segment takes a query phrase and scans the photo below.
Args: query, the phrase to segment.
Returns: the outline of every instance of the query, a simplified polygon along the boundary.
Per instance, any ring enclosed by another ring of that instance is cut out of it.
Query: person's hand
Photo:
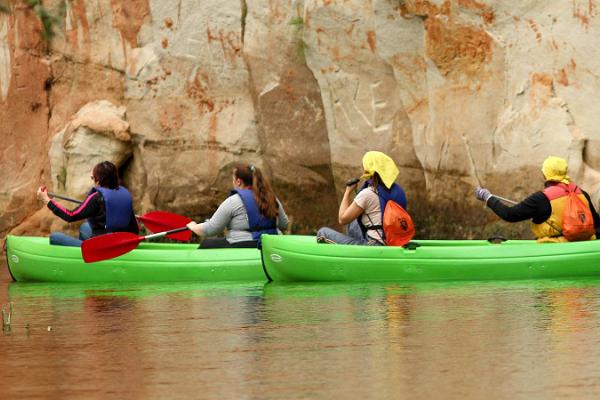
[[[50,197],[48,196],[46,187],[44,186],[40,186],[37,191],[36,194],[38,199],[46,204],[50,201]]]
[[[488,189],[480,187],[476,187],[474,192],[477,199],[482,201],[487,202],[492,195],[490,191]]]
[[[346,192],[351,192],[355,190],[360,180],[357,178],[353,178],[355,179],[351,179],[346,182]]]
[[[201,235],[202,233],[200,228],[200,224],[197,223],[193,221],[191,221],[185,226],[190,230],[198,235]]]

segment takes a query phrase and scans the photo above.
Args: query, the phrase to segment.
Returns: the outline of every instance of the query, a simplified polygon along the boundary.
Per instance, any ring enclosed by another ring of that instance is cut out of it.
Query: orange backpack
[[[403,246],[411,240],[415,233],[415,227],[412,219],[406,210],[400,205],[392,200],[387,201],[383,215],[383,220],[382,222],[386,245],[391,246]]]
[[[567,189],[568,193],[563,215],[562,232],[563,236],[569,241],[581,241],[590,239],[591,236],[595,234],[595,229],[592,215],[590,209],[577,194],[576,191],[577,187],[574,185],[569,185]]]

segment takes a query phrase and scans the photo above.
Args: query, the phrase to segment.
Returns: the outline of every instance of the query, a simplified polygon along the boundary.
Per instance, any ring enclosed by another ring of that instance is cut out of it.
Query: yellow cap
[[[543,163],[542,167],[542,171],[546,180],[549,181],[558,182],[567,184],[570,183],[570,179],[567,175],[568,168],[568,164],[566,160],[555,156],[549,156]]]
[[[369,178],[373,176],[376,171],[383,182],[383,184],[388,188],[390,188],[396,179],[399,173],[399,171],[394,161],[390,157],[383,153],[378,151],[368,151],[363,157],[362,164],[363,162],[364,175],[360,178]]]

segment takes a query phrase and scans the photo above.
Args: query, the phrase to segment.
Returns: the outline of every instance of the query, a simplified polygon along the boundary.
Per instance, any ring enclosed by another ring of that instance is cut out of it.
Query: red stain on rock
[[[573,7],[572,12],[573,17],[579,20],[582,25],[586,28],[588,28],[590,20],[594,15],[595,11],[595,4],[593,0],[588,0],[586,5],[582,0],[572,0]]]
[[[217,119],[217,113],[213,113],[210,117],[208,131],[207,142],[212,143],[216,143],[217,141],[218,117]]]
[[[71,29],[66,29],[65,32],[67,42],[75,49],[79,49],[79,34],[80,30],[85,49],[89,54],[90,47],[90,34],[89,23],[87,19],[85,4],[84,0],[75,0],[70,3],[71,11],[70,19],[71,25]]]
[[[195,100],[198,106],[198,109],[201,115],[202,114],[213,111],[215,107],[214,102],[207,94],[209,82],[208,74],[199,69],[196,74],[192,82],[188,83],[187,94],[190,98]]]
[[[546,73],[533,73],[531,76],[531,87],[529,99],[532,108],[535,109],[541,108],[547,105],[550,99],[555,96],[554,82],[552,76]]]
[[[427,0],[416,0],[409,2],[403,2],[400,6],[401,15],[406,18],[417,16],[423,17],[426,31],[426,54],[434,62],[441,74],[445,76],[462,74],[471,75],[480,71],[482,66],[491,60],[492,50],[492,39],[481,27],[469,25],[456,21],[452,14],[452,0],[446,0],[440,4],[433,4]],[[480,12],[484,21],[492,22],[494,18],[491,8],[475,0],[458,0],[459,6]]]
[[[451,12],[451,5],[452,5],[450,0],[445,0],[441,5],[433,4],[428,0],[416,0],[412,2],[404,2],[401,7],[401,15],[405,14],[405,15],[409,14],[426,17],[437,15],[441,15],[450,16]]]
[[[486,5],[479,2],[475,0],[458,0],[458,5],[464,8],[476,10],[484,10],[488,8]]]
[[[545,73],[533,73],[531,79],[533,87],[534,86],[540,86],[548,88],[553,88],[553,80],[551,76],[549,74]]]
[[[161,41],[161,45],[165,50],[168,47],[169,43],[167,38],[163,38]]]
[[[461,7],[479,12],[485,23],[489,24],[493,23],[495,19],[495,15],[492,9],[488,6],[475,0],[458,0],[458,5]]]
[[[208,128],[207,137],[205,143],[207,150],[206,158],[207,164],[207,168],[210,170],[215,170],[215,171],[219,169],[218,161],[218,157],[219,145],[217,138],[218,126],[218,122],[217,113],[211,113]]]
[[[241,38],[239,32],[234,32],[232,31],[226,32],[221,29],[215,35],[207,26],[207,37],[209,45],[214,41],[218,41],[220,43],[223,53],[224,57],[228,60],[233,64],[241,57],[242,43]]]
[[[119,30],[122,38],[125,42],[129,43],[132,48],[138,47],[138,34],[141,28],[150,14],[149,0],[111,0],[111,5],[113,16],[113,26]]]
[[[169,104],[159,111],[159,123],[163,132],[168,133],[177,132],[183,125],[184,117],[180,106],[176,104]]]
[[[164,24],[166,28],[171,29],[173,26],[173,21],[171,17],[168,17],[164,19]]]
[[[437,18],[428,18],[425,23],[427,32],[426,45],[426,50],[427,54],[436,65],[441,73],[446,76],[452,73],[461,73],[470,75],[480,70],[481,66],[490,60],[492,53],[492,42],[490,37],[482,30],[475,27],[455,24],[451,22],[444,22]]]
[[[366,33],[367,37],[367,41],[369,45],[370,50],[373,52],[377,51],[376,50],[376,35],[374,31],[371,30]]]
[[[540,43],[542,39],[542,36],[537,25],[533,20],[530,19],[527,21],[529,26],[532,30],[534,32],[535,36],[537,42]]]
[[[558,83],[559,83],[564,86],[568,86],[569,85],[569,81],[567,72],[565,68],[563,68],[558,71],[558,80],[557,78]]]

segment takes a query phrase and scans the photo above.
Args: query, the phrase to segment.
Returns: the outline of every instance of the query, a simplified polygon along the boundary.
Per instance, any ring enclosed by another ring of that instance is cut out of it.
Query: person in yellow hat
[[[519,203],[513,206],[508,206],[502,203],[501,199],[491,194],[489,190],[479,187],[475,188],[475,195],[477,199],[485,202],[499,217],[508,222],[517,222],[532,219],[532,230],[538,242],[564,242],[568,241],[563,235],[562,231],[564,211],[568,193],[573,190],[589,209],[591,213],[596,234],[591,236],[586,240],[592,240],[600,236],[600,219],[587,192],[583,191],[572,182],[567,174],[568,170],[568,164],[566,160],[555,156],[550,156],[543,162],[542,171],[545,180],[544,189],[534,193]]]
[[[353,199],[350,197],[357,187],[359,179],[348,181],[344,195],[339,207],[338,220],[341,225],[348,225],[346,235],[327,227],[320,228],[317,234],[317,242],[324,243],[359,245],[385,245],[385,237],[382,224],[383,218],[383,211],[388,200],[392,200],[406,209],[406,196],[402,187],[395,183],[399,171],[394,161],[384,153],[377,151],[370,151],[364,154],[362,162],[364,173],[361,178],[366,178],[367,180]]]

